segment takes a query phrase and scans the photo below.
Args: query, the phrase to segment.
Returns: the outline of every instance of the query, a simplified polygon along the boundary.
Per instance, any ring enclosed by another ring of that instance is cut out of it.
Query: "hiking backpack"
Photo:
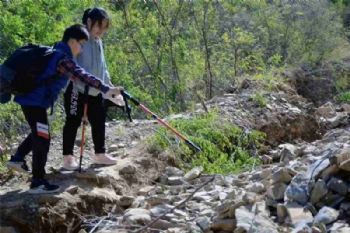
[[[47,65],[54,52],[52,47],[45,46],[39,45],[29,44],[15,50],[5,61],[0,67],[0,102],[4,103],[8,102],[11,98],[11,94],[18,95],[24,94],[28,93],[33,90],[40,85],[45,84],[38,82],[37,78],[44,72]]]

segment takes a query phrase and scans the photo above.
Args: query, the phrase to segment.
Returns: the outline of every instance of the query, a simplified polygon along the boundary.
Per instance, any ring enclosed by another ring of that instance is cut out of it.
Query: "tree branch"
[[[164,81],[160,76],[155,74],[142,49],[140,44],[136,41],[133,35],[131,33],[130,37],[131,36],[133,42],[137,48],[143,60],[152,76],[157,78],[160,82],[165,91],[166,90],[168,89]],[[125,19],[125,24],[127,28],[131,28],[128,18],[128,15],[126,7],[124,1],[120,0],[116,2],[121,5],[123,11],[124,21]]]

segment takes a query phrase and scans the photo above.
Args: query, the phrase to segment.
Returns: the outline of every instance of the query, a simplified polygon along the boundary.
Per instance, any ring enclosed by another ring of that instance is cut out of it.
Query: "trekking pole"
[[[131,111],[131,107],[129,106],[127,98],[124,96],[122,96],[123,100],[124,103],[122,105],[120,102],[116,102],[119,101],[115,99],[115,96],[111,97],[113,98],[107,98],[103,100],[105,101],[104,104],[105,107],[114,107],[121,108],[123,112],[126,116],[130,122],[132,122]],[[107,99],[109,100],[107,101],[106,99]],[[111,119],[110,116],[109,118]]]
[[[125,111],[130,122],[132,122],[131,113],[131,108],[128,103],[128,99],[123,95],[121,96],[123,96],[123,100],[125,104],[124,108],[124,112]]]
[[[166,122],[160,118],[154,113],[147,108],[137,100],[128,93],[125,91],[121,91],[121,96],[122,94],[123,98],[131,100],[134,104],[140,108],[146,113],[150,115],[162,125],[169,129],[171,131],[181,139],[188,145],[196,150],[196,152],[200,152],[201,150],[199,147],[189,140]],[[111,98],[110,100],[113,102],[113,101]]]
[[[87,118],[88,100],[88,96],[89,86],[87,85],[85,86],[84,97],[84,107],[83,111],[82,128],[82,135],[80,149],[80,154],[79,169],[79,173],[81,173],[82,161],[83,154],[85,142],[85,130],[86,126],[88,123]]]

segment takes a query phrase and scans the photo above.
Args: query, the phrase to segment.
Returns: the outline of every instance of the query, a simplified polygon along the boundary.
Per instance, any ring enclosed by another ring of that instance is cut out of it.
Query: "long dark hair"
[[[82,19],[82,23],[87,26],[88,26],[87,23],[88,18],[90,18],[92,25],[91,23],[91,27],[97,23],[101,26],[103,21],[103,20],[107,20],[107,29],[109,26],[110,22],[110,18],[108,14],[103,8],[96,7],[94,8],[89,8],[85,10]]]

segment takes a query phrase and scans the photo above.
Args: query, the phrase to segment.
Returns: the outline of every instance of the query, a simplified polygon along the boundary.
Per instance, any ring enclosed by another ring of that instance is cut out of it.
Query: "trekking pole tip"
[[[186,140],[186,143],[192,147],[190,148],[193,148],[194,149],[196,153],[202,152],[201,148],[196,145],[192,142],[188,140]]]

